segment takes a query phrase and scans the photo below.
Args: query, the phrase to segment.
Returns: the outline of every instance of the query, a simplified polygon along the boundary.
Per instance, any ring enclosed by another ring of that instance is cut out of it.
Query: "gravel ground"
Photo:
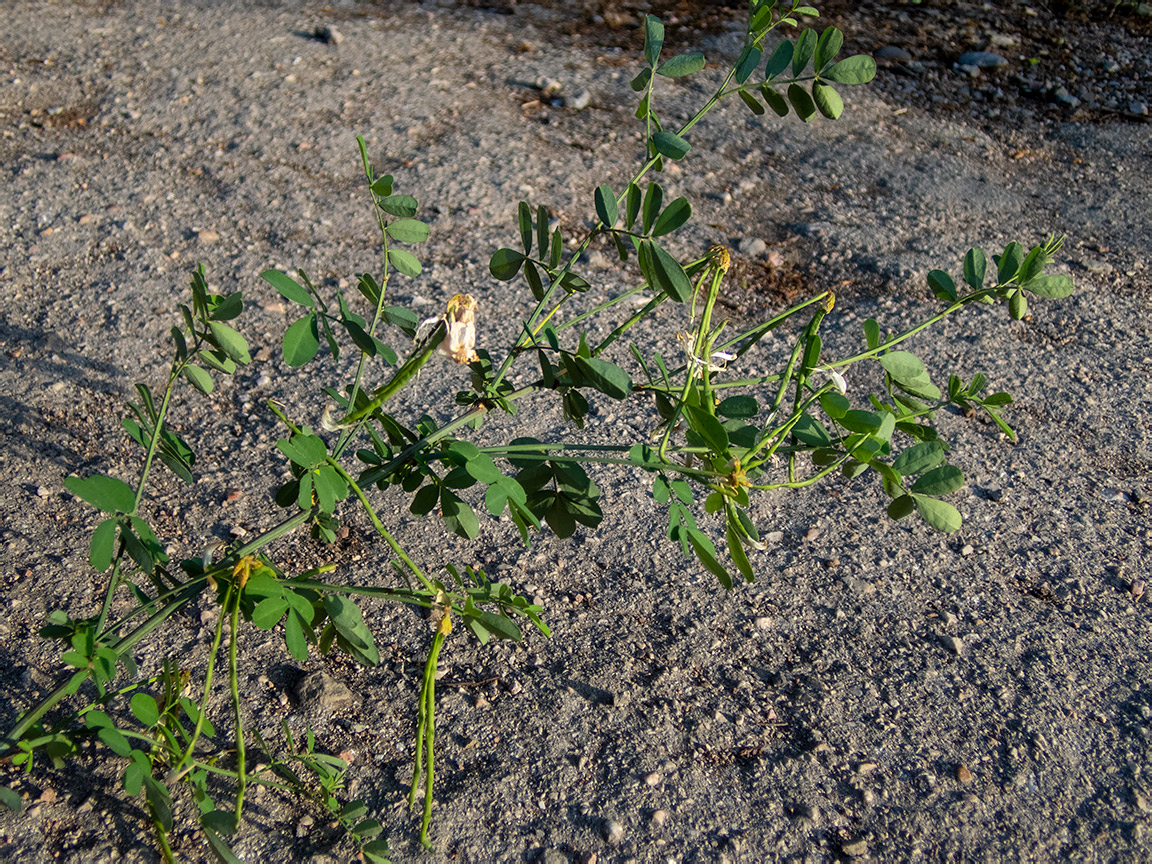
[[[848,39],[857,51],[902,46],[924,70],[885,60],[875,87],[852,89],[840,122],[771,121],[726,104],[696,133],[685,168],[665,173],[668,195],[689,195],[697,215],[670,245],[684,256],[720,241],[737,250],[728,314],[744,322],[799,296],[835,287],[840,300],[825,329],[828,354],[856,351],[865,317],[893,330],[930,314],[924,275],[935,266],[956,272],[965,249],[1067,233],[1066,262],[1079,290],[1065,301],[1034,303],[1031,320],[1010,323],[1002,307],[973,310],[914,343],[931,370],[986,375],[1018,398],[1007,415],[1021,436],[1014,445],[988,424],[947,414],[939,421],[969,482],[953,499],[967,522],[949,537],[884,517],[882,494],[866,477],[760,499],[754,515],[770,546],[754,560],[758,581],[726,593],[662,537],[666,517],[643,478],[622,470],[598,472],[606,518],[598,530],[521,545],[512,524],[488,519],[481,541],[469,545],[407,515],[407,499],[385,495],[381,505],[417,561],[475,563],[544,603],[554,636],[483,648],[459,633],[446,645],[440,693],[435,858],[455,861],[1148,860],[1152,853],[1152,667],[1148,658],[1149,606],[1137,588],[1149,576],[1152,404],[1147,255],[1152,247],[1152,147],[1143,117],[1124,102],[1148,101],[1147,30],[1125,6],[1110,65],[1076,55],[1080,105],[1044,100],[976,99],[991,76],[1032,75],[1018,59],[1041,37],[1022,31],[1019,47],[958,41],[956,59],[916,49],[938,10],[873,4],[904,42],[871,25]],[[394,301],[431,316],[464,289],[480,299],[481,345],[504,346],[530,304],[523,286],[493,282],[486,267],[493,248],[514,244],[517,200],[547,204],[571,234],[589,219],[593,187],[625,178],[638,158],[629,82],[640,39],[589,5],[485,9],[376,5],[13,1],[0,7],[0,162],[8,179],[0,204],[0,452],[3,600],[0,720],[9,725],[58,675],[57,653],[36,636],[51,609],[96,610],[102,585],[86,563],[93,512],[63,489],[65,477],[98,472],[134,477],[139,455],[118,426],[134,382],[163,376],[165,336],[196,261],[220,290],[243,290],[250,309],[240,321],[258,360],[211,396],[178,404],[172,425],[198,446],[200,483],[191,494],[166,475],[146,514],[178,557],[197,553],[207,537],[262,530],[277,518],[266,491],[284,475],[265,401],[274,395],[301,417],[320,414],[321,363],[293,372],[279,360],[286,310],[259,272],[300,267],[331,288],[378,264],[353,136],[364,135],[375,163],[420,200],[433,232],[420,279],[392,282]],[[383,821],[396,861],[421,860],[416,822],[404,809],[415,704],[430,625],[404,609],[369,608],[383,663],[365,670],[338,656],[293,663],[277,637],[245,632],[246,706],[259,729],[313,726],[323,749],[351,758],[350,787]],[[84,752],[68,771],[0,769],[25,802],[24,814],[0,816],[0,852],[7,861],[154,861],[143,801],[125,796],[101,750]],[[257,792],[235,849],[248,861],[349,860],[355,852],[314,808]],[[294,566],[334,559],[344,580],[382,581],[386,563],[366,520],[355,514],[333,550],[293,538],[273,553]],[[215,619],[207,604],[176,618],[165,644],[140,645],[141,671],[153,673],[166,655],[201,671]],[[589,435],[642,441],[649,430],[645,405],[594,401]],[[551,402],[484,426],[483,440],[570,435]],[[445,418],[464,376],[445,364],[425,373],[403,410]],[[740,41],[722,28],[681,27],[668,38],[719,63]],[[964,33],[1014,33],[1004,10],[965,6]],[[668,310],[635,336],[671,355],[682,317]],[[633,284],[595,249],[584,269],[607,294]],[[1001,50],[1011,69],[954,70],[960,51]],[[175,853],[192,862],[211,854],[196,831],[176,829]],[[686,108],[705,92],[703,82],[669,87],[669,103]],[[774,371],[788,347],[781,336],[753,362]],[[312,37],[318,24],[338,28],[338,45]],[[326,689],[300,685],[322,670],[337,682]],[[1070,37],[1094,46],[1090,19]],[[848,380],[862,402],[866,380]]]

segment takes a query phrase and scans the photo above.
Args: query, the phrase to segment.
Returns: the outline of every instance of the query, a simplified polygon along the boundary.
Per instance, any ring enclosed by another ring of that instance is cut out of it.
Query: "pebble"
[[[767,253],[767,244],[762,238],[746,237],[738,241],[737,247],[740,254],[751,258],[758,257]]]
[[[893,45],[887,45],[877,50],[874,54],[875,59],[895,62],[906,63],[912,59],[911,54],[904,49]]]
[[[963,784],[969,784],[973,782],[973,776],[970,770],[966,765],[961,763],[958,766],[956,770],[956,779]]]
[[[36,490],[36,495],[44,500],[50,496],[50,490],[43,486],[38,486]]]
[[[843,844],[841,848],[842,852],[851,857],[862,857],[867,855],[868,851],[867,843],[862,839]]]
[[[565,97],[564,102],[564,107],[574,111],[581,111],[589,106],[591,99],[591,93],[586,89],[581,89],[571,96]]]
[[[296,694],[301,705],[306,708],[332,714],[346,713],[354,708],[359,701],[358,697],[342,683],[323,671],[317,671],[308,675],[297,685]]]
[[[570,864],[571,860],[568,855],[561,851],[556,849],[546,849],[539,859],[542,864]]]
[[[603,827],[603,835],[606,841],[611,845],[618,845],[623,841],[625,830],[623,824],[611,819],[606,821]]]
[[[652,772],[645,777],[646,786],[653,787],[659,786],[663,780],[663,776],[658,772]]]
[[[316,39],[326,44],[335,45],[341,44],[344,40],[343,34],[335,28],[328,25],[317,25],[314,30],[314,35]]]
[[[946,649],[955,655],[960,656],[963,650],[963,643],[961,637],[954,636],[946,634],[937,634],[937,641]]]
[[[1127,107],[1130,114],[1138,116],[1148,116],[1149,112],[1147,104],[1141,101],[1134,101]]]
[[[202,243],[208,245],[216,243],[220,240],[220,236],[218,232],[207,230],[197,230],[197,239]]]
[[[1002,56],[993,52],[979,51],[973,52],[966,52],[959,57],[957,62],[963,66],[974,66],[980,68],[993,68],[1008,65],[1008,60]]]
[[[1054,100],[1062,104],[1068,105],[1070,107],[1077,107],[1080,103],[1080,99],[1070,93],[1065,87],[1062,86],[1053,91],[1052,96]]]
[[[307,835],[309,830],[314,823],[314,819],[309,815],[305,815],[298,821],[295,832],[297,838],[301,838]]]
[[[858,596],[870,596],[876,593],[876,586],[865,580],[850,576],[845,576],[842,581],[850,592]]]
[[[1089,259],[1082,262],[1084,267],[1091,273],[1101,275],[1105,275],[1114,272],[1114,267],[1109,262]]]
[[[669,817],[668,811],[661,809],[654,811],[651,817],[652,822],[659,827],[664,825],[667,821]]]
[[[756,629],[767,630],[773,628],[773,619],[766,616],[761,616],[754,619],[754,625]]]

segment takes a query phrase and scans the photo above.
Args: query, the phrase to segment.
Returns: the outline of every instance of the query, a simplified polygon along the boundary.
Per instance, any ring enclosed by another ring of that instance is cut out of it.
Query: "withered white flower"
[[[451,298],[446,307],[445,320],[447,327],[447,334],[436,351],[441,354],[448,357],[458,364],[465,364],[478,359],[475,349],[476,336],[475,315],[478,304],[471,294],[457,294]]]

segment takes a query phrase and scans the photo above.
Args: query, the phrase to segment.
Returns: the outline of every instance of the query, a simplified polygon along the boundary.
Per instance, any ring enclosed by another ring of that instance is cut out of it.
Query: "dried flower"
[[[437,350],[458,364],[465,364],[478,359],[475,349],[476,334],[475,323],[475,312],[478,306],[476,300],[469,294],[456,294],[447,304],[445,316],[448,331],[443,341]]]

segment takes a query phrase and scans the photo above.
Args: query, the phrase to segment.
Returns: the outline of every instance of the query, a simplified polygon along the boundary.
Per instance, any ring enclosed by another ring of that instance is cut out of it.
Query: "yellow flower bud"
[[[729,250],[723,246],[718,244],[711,247],[708,251],[707,256],[711,265],[724,273],[728,271],[731,261]]]

